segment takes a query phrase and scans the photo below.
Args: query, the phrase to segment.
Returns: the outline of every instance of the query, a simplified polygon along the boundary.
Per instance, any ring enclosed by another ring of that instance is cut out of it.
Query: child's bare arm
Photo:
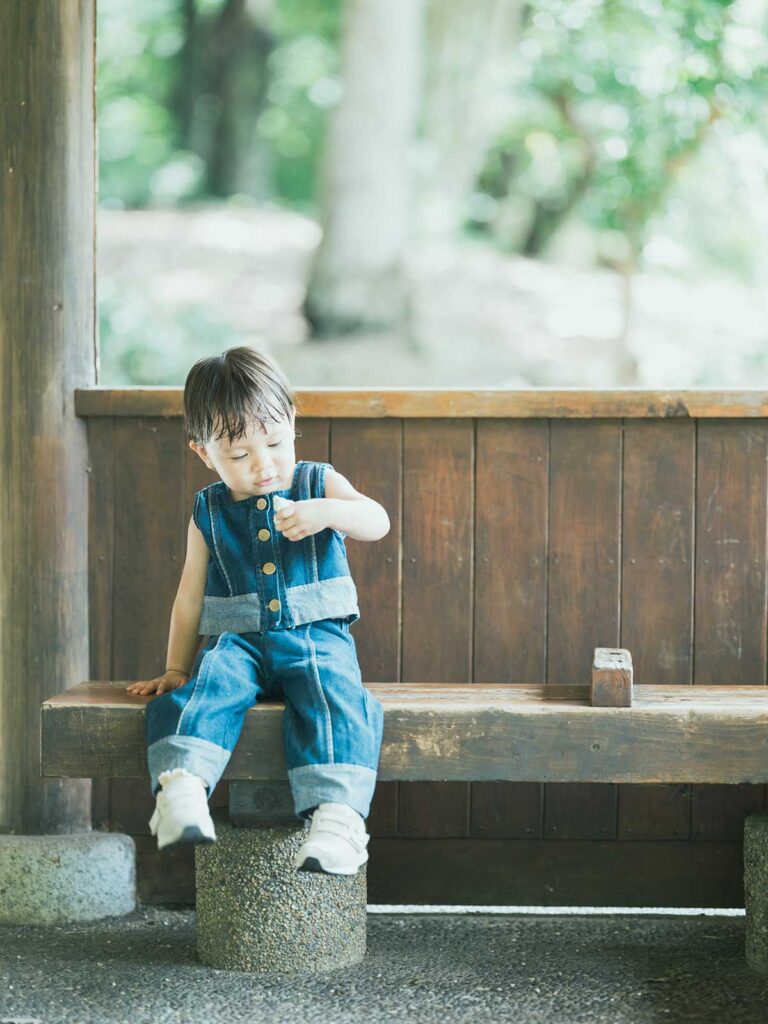
[[[379,540],[389,532],[390,524],[387,513],[381,504],[357,491],[343,475],[333,470],[327,470],[325,480],[325,499],[329,508],[329,527],[343,532],[353,539],[368,541]]]
[[[167,690],[183,685],[188,680],[199,644],[198,628],[203,601],[209,557],[209,551],[202,535],[191,518],[188,530],[186,558],[181,578],[172,610],[165,673],[151,680],[136,682],[127,687],[128,691],[142,696],[155,692],[159,695]]]

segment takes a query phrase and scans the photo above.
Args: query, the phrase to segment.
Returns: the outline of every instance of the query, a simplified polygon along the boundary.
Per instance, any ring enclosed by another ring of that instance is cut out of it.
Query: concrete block
[[[746,915],[746,929],[745,952],[748,966],[762,975],[768,975],[768,814],[752,814],[745,819],[744,842],[744,882]]]
[[[217,843],[196,848],[198,956],[205,965],[222,969],[279,974],[307,974],[350,966],[364,959],[366,948],[366,873],[363,867],[356,876],[334,876],[296,871],[292,860],[306,834],[303,826],[236,828],[226,821],[217,821]]]
[[[127,914],[136,908],[135,845],[130,837],[115,833],[92,832],[71,834],[30,836],[0,835],[0,925],[49,924],[91,920]]]

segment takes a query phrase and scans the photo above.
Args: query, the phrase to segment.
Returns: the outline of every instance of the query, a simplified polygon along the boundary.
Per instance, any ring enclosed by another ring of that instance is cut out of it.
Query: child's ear
[[[205,448],[194,441],[189,441],[189,447],[196,453],[209,469],[213,470],[214,468],[207,455]]]

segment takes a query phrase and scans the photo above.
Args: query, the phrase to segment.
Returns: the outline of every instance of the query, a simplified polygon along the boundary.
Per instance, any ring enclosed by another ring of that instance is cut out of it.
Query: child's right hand
[[[158,696],[165,692],[185,685],[189,680],[190,676],[177,670],[168,670],[160,676],[148,681],[140,681],[131,684],[126,688],[128,692],[138,695],[148,695],[156,691]]]

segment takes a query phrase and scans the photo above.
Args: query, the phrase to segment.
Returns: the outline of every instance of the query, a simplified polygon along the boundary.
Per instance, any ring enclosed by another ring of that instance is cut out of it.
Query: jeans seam
[[[225,564],[220,552],[216,537],[216,527],[215,522],[219,512],[219,506],[218,501],[214,498],[212,504],[209,499],[209,508],[211,527],[211,534],[216,558],[219,563],[221,570],[229,591],[229,595],[233,596],[233,588],[232,583],[226,570]]]
[[[335,763],[335,758],[331,716],[330,711],[322,686],[316,655],[316,648],[311,635],[312,624],[310,623],[307,628],[307,639],[310,650],[310,660],[315,680],[322,705],[326,725],[327,739],[327,747],[330,759],[330,763]]]
[[[181,735],[180,731],[183,719],[194,701],[204,671],[208,672],[207,655],[216,652],[224,635],[221,633],[213,649],[205,654],[201,663],[200,668],[196,677],[192,693],[189,698],[180,715],[174,735]]]

